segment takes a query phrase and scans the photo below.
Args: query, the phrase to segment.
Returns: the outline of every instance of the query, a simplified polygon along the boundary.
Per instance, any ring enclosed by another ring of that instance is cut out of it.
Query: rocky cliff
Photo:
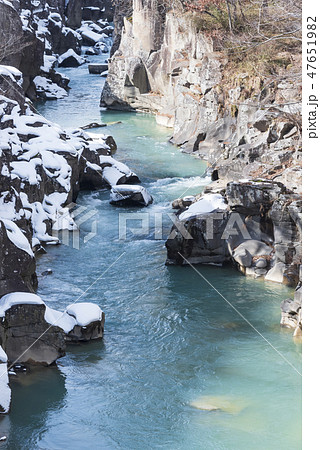
[[[112,43],[107,44],[113,28],[109,23],[113,18],[114,8],[111,0],[71,0],[66,7],[64,0],[53,0],[34,2],[27,0],[14,1],[0,0],[0,64],[12,66],[21,71],[23,75],[23,91],[32,101],[37,98],[48,99],[62,98],[67,95],[68,78],[60,74],[55,70],[57,66],[76,66],[85,63],[85,59],[76,56],[81,54],[82,45],[97,45],[92,54],[109,51]]]
[[[299,49],[291,52],[284,47],[270,59],[266,72],[259,74],[259,69],[229,59],[227,52],[217,48],[215,38],[197,30],[193,13],[187,12],[181,1],[167,2],[156,0],[133,0],[124,4],[118,23],[121,27],[121,38],[109,63],[109,72],[101,97],[101,105],[109,109],[144,111],[155,114],[158,123],[172,129],[171,142],[182,149],[208,161],[208,171],[212,177],[212,184],[197,198],[178,199],[173,206],[178,209],[177,220],[166,244],[169,264],[198,263],[221,264],[230,261],[245,274],[295,286],[299,280],[301,271],[301,85],[300,66],[301,56]],[[214,199],[218,194],[223,200],[223,209],[218,208]],[[237,231],[231,227],[231,234],[225,233],[231,223],[236,224]],[[247,232],[245,237],[240,233],[241,228]]]
[[[111,109],[147,111],[154,113],[159,124],[172,128],[172,143],[209,161],[214,177],[231,181],[257,176],[282,182],[298,192],[301,186],[301,141],[300,136],[301,82],[292,68],[299,69],[300,55],[283,52],[279,57],[280,65],[272,67],[272,73],[262,75],[234,67],[224,52],[216,51],[215,41],[203,33],[197,32],[191,14],[185,12],[180,2],[173,2],[170,8],[163,2],[156,0],[132,0],[132,16],[121,17],[124,23],[119,47],[110,61],[109,72],[101,98],[101,105]],[[130,10],[125,3],[124,15]]]

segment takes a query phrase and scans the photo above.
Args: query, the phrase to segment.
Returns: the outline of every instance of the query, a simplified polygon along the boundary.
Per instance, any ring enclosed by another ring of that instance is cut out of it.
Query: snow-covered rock
[[[14,362],[46,365],[50,365],[65,354],[65,345],[64,332],[56,326],[49,326],[45,319],[46,307],[41,298],[34,294],[25,292],[15,292],[3,296],[0,300],[0,317],[2,317],[0,324],[0,339],[9,361]]]
[[[191,218],[196,216],[213,212],[219,210],[226,210],[228,206],[221,194],[204,194],[199,200],[194,203],[190,205],[188,209],[179,215],[179,220],[187,220]]]
[[[91,340],[100,339],[103,337],[104,329],[105,316],[100,307],[92,303],[85,302],[83,303],[76,303],[68,306],[66,311],[70,318],[72,318],[76,323],[72,330],[68,333],[66,337],[67,341],[75,342],[82,341],[87,341]]]
[[[46,100],[54,100],[63,98],[67,96],[68,94],[66,90],[58,86],[57,84],[46,78],[41,76],[38,76],[34,78],[34,83],[36,88],[36,92],[38,97]]]
[[[77,55],[73,49],[69,49],[69,50],[62,54],[58,59],[58,66],[61,67],[77,67],[85,63],[86,61],[85,59],[78,55]]]
[[[0,348],[0,414],[4,414],[9,412],[11,401],[11,390],[9,386],[9,382],[7,364],[8,358],[1,345]]]
[[[0,338],[5,351],[0,347],[0,365],[8,360],[23,363],[41,364],[48,365],[53,363],[58,358],[65,355],[65,341],[87,341],[103,337],[105,316],[100,307],[92,303],[75,303],[67,307],[65,311],[61,312],[47,306],[38,295],[25,292],[14,292],[3,296],[0,300]],[[1,401],[1,388],[0,390],[0,403]]]
[[[143,186],[131,185],[124,185],[120,186],[113,186],[111,190],[110,197],[110,203],[114,205],[124,206],[128,205],[143,206],[147,206],[152,204],[153,200],[152,196],[148,192]]]
[[[139,182],[140,181],[137,175],[128,168],[125,164],[115,160],[113,157],[109,156],[101,155],[100,158],[100,164],[103,169],[102,176],[107,182],[111,186],[120,184],[131,183]]]

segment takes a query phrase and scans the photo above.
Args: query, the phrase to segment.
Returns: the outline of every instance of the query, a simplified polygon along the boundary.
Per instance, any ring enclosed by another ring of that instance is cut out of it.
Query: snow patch
[[[197,201],[198,202],[193,203],[188,209],[179,215],[179,220],[186,220],[192,217],[213,212],[217,210],[226,210],[228,206],[225,201],[221,194],[206,194]]]

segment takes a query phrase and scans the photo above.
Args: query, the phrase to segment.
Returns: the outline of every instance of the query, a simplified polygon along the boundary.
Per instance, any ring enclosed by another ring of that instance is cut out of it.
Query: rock
[[[77,303],[67,307],[67,314],[74,318],[76,322],[76,324],[71,331],[66,334],[66,338],[67,342],[72,342],[87,341],[99,339],[103,339],[105,316],[99,306],[91,303]]]
[[[85,55],[91,56],[93,55],[97,55],[99,54],[99,50],[94,48],[95,47],[89,47],[87,50],[86,48]]]
[[[233,258],[240,266],[247,267],[251,267],[252,263],[252,257],[248,250],[240,245],[241,246],[237,247],[235,251],[234,250]]]
[[[226,240],[222,238],[227,222],[227,213],[223,212],[215,212],[211,213],[203,214],[198,217],[193,217],[183,221],[179,220],[179,218],[175,218],[175,223],[172,228],[169,236],[166,242],[167,254],[167,259],[166,264],[175,264],[184,265],[189,263],[196,264],[215,264],[220,265],[228,261],[229,257]]]
[[[113,186],[111,190],[110,197],[110,204],[120,206],[127,206],[131,205],[136,206],[147,206],[153,203],[153,197],[149,194],[145,188],[141,186],[131,185],[125,185],[123,186]]]
[[[284,279],[284,274],[286,269],[286,265],[285,264],[281,262],[277,262],[268,272],[265,278],[266,281],[271,281],[279,283],[283,283]]]
[[[22,233],[17,226],[15,227],[12,221],[5,221],[0,219],[0,297],[11,292],[13,292],[19,289],[23,291],[29,292],[37,287],[36,265],[34,256],[29,243],[26,237]],[[14,240],[15,235],[18,237]],[[9,231],[13,228],[13,232]],[[21,246],[20,240],[23,244]]]
[[[88,64],[88,69],[90,74],[100,74],[108,69],[108,64]]]
[[[33,79],[35,85],[37,97],[42,99],[49,100],[54,100],[63,98],[67,96],[68,94],[66,90],[60,87],[47,78],[40,76],[38,76]]]
[[[81,34],[84,44],[90,45],[90,46],[94,45],[98,42],[103,41],[105,37],[104,36],[97,33],[88,28],[81,30]]]
[[[296,329],[300,321],[299,318],[299,313],[301,309],[301,303],[291,299],[287,299],[281,302],[281,319],[280,324],[283,326]]]
[[[107,156],[101,155],[99,159],[100,161],[100,165],[102,169],[102,176],[103,180],[107,182],[109,186],[112,186],[122,184],[126,184],[139,183],[140,181],[136,174],[131,171],[126,165],[117,161],[113,158],[111,156]]]
[[[208,411],[221,411],[226,412],[230,414],[239,414],[248,405],[246,401],[242,399],[233,399],[228,397],[220,396],[212,396],[206,395],[208,396],[203,396],[197,399],[190,403],[191,406],[197,409]]]
[[[58,62],[58,66],[61,67],[77,67],[85,63],[85,59],[77,55],[74,51],[74,50],[71,49],[60,56],[59,55]]]
[[[81,129],[85,130],[89,129],[105,127],[108,125],[103,123],[92,122],[92,123],[86,125],[81,127]]]
[[[250,240],[246,240],[236,247],[232,253],[233,258],[240,266],[244,267],[249,268],[253,265],[253,261],[255,260],[259,261],[258,266],[256,261],[255,264],[256,270],[249,272],[251,271],[246,270],[244,274],[253,276],[258,275],[260,276],[266,273],[263,269],[267,266],[267,262],[265,258],[257,258],[257,256],[264,256],[269,258],[271,253],[272,253],[273,249],[261,241],[249,239]]]
[[[83,0],[69,0],[67,7],[66,13],[67,15],[67,23],[70,27],[75,29],[79,27],[80,27],[82,19]]]
[[[276,183],[265,181],[259,182],[231,182],[227,184],[226,193],[226,197],[229,205],[232,210],[240,213],[254,215],[260,214],[263,211],[267,211],[271,208],[273,201],[277,199],[282,191],[284,190],[284,186],[280,183]]]
[[[45,318],[46,307],[38,296],[33,294],[16,292],[3,296],[0,300],[1,315],[3,318],[0,324],[0,332],[1,344],[8,356],[10,362],[30,364],[51,365],[59,358],[65,355],[65,342],[63,330],[56,326],[49,326]]]
[[[255,263],[255,267],[260,268],[266,268],[268,264],[266,259],[262,258],[258,258],[260,259],[257,259]]]
[[[51,275],[53,273],[52,269],[48,269],[44,271],[40,274],[43,276]]]

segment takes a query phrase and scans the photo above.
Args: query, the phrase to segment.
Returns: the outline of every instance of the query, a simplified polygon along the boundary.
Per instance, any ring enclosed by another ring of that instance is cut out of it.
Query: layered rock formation
[[[123,23],[121,41],[109,64],[109,72],[101,98],[101,105],[111,109],[140,110],[154,113],[158,123],[172,128],[172,143],[209,161],[214,177],[230,181],[245,178],[261,177],[282,182],[292,189],[301,190],[301,142],[299,129],[301,104],[301,82],[288,67],[300,64],[300,55],[281,55],[287,65],[279,66],[276,75],[260,76],[236,70],[230,65],[225,53],[215,51],[215,40],[196,31],[191,15],[185,12],[180,2],[173,2],[170,8],[158,0],[134,0],[130,3],[133,12],[131,17],[116,16],[116,27]],[[126,15],[130,9],[126,1],[121,11]]]

